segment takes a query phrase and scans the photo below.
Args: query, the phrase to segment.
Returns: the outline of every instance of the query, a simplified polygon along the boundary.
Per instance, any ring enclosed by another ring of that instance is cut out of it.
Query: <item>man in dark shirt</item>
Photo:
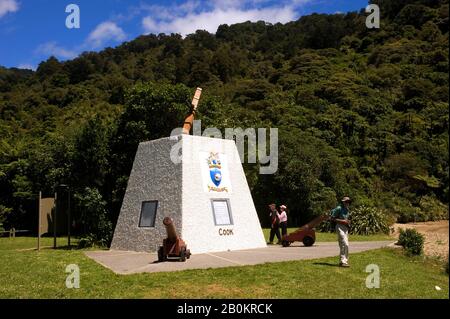
[[[270,204],[269,207],[269,211],[270,211],[269,215],[271,219],[271,225],[270,236],[268,244],[273,244],[275,234],[278,240],[277,244],[281,244],[281,239],[279,227],[279,218],[278,213],[276,209],[276,205],[274,204]]]

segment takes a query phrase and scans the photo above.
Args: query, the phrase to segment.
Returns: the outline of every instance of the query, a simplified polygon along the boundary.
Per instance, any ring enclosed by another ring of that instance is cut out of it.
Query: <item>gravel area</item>
[[[424,251],[425,255],[432,256],[437,256],[443,258],[448,258],[449,252],[449,220],[444,221],[428,222],[424,222],[401,224],[394,224],[395,231],[393,235],[397,238],[399,233],[399,228],[405,229],[409,228],[413,228],[425,236],[425,240]]]

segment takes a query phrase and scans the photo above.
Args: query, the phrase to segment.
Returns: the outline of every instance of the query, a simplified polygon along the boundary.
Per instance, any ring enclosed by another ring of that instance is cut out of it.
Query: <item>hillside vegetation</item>
[[[143,35],[132,41],[98,52],[85,52],[75,59],[62,62],[53,57],[40,63],[36,71],[0,68],[0,226],[33,229],[36,222],[36,196],[41,189],[45,195],[52,195],[56,185],[64,183],[71,186],[76,231],[109,237],[117,219],[137,145],[142,141],[168,136],[173,128],[181,126],[196,86],[204,89],[199,109],[203,127],[279,128],[279,164],[277,174],[261,175],[257,164],[243,164],[262,225],[267,224],[265,206],[269,202],[285,203],[290,209],[290,225],[295,226],[333,207],[343,194],[353,197],[354,203],[380,209],[391,218],[402,222],[448,218],[449,174],[448,124],[449,119],[448,18],[448,0],[378,0],[382,14],[381,29],[366,29],[364,11],[330,15],[313,14],[287,24],[245,23],[220,26],[215,35],[201,30],[184,38],[176,34]]]

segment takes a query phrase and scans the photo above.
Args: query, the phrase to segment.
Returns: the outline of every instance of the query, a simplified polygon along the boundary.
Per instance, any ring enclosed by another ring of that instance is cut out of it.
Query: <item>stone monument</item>
[[[186,243],[192,254],[267,247],[236,146],[234,141],[230,140],[188,135],[193,119],[193,115],[185,124],[183,134],[141,143],[138,147],[111,245],[111,249],[156,252],[167,234],[163,222],[164,217],[171,217],[174,221],[177,233]],[[198,102],[194,100],[194,111]]]

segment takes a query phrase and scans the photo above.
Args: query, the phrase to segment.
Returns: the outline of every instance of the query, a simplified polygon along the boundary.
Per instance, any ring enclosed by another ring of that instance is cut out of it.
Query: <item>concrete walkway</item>
[[[117,274],[126,274],[178,271],[190,269],[202,269],[262,264],[268,262],[276,262],[330,257],[339,255],[339,250],[337,242],[323,242],[317,243],[311,247],[305,247],[300,244],[284,248],[278,245],[272,245],[265,248],[221,252],[200,254],[194,254],[185,262],[172,261],[158,262],[156,253],[150,253],[112,250],[106,251],[91,251],[85,252],[86,255],[105,267],[110,269]],[[350,253],[360,252],[393,245],[393,242],[385,241],[373,241],[369,242],[350,242]]]

